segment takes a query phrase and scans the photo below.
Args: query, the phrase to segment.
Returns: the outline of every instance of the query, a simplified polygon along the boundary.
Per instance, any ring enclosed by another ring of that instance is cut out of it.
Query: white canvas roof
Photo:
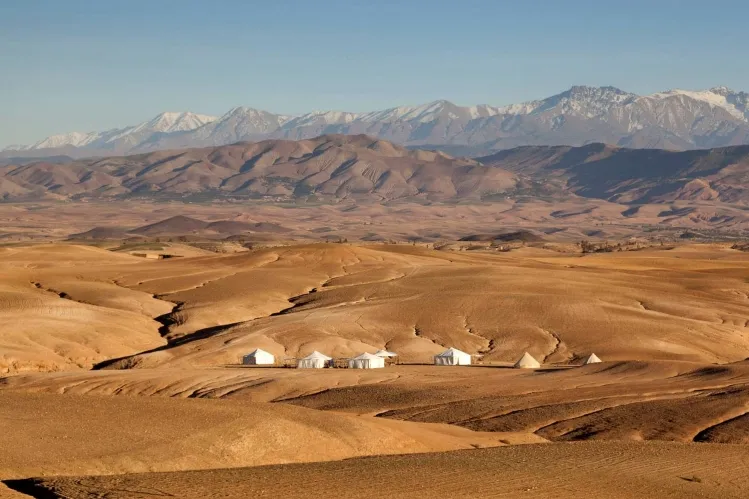
[[[358,356],[357,356],[352,359],[359,360],[377,360],[381,358],[380,356],[375,355],[367,353],[363,353]]]
[[[396,357],[397,355],[396,353],[387,351],[385,350],[379,350],[373,354],[376,356],[381,357]]]
[[[469,356],[471,355],[452,347],[437,355],[435,356],[440,357],[454,357],[465,356]]]
[[[258,348],[247,354],[245,355],[248,356],[255,356],[260,354],[261,356],[262,354],[273,355],[268,352]]]
[[[597,363],[601,363],[602,362],[600,358],[594,353],[591,353],[584,362],[583,364],[585,365]]]
[[[531,369],[540,367],[540,363],[532,356],[526,351],[523,355],[514,365],[515,368],[531,368]]]
[[[302,359],[306,359],[310,360],[314,359],[331,360],[332,358],[325,355],[317,351],[313,351],[312,353]]]

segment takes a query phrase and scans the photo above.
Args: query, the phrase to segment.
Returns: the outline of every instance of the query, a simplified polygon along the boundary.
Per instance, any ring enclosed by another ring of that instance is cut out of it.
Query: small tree
[[[582,253],[590,253],[594,252],[595,248],[593,244],[589,241],[587,240],[581,240],[579,244]]]

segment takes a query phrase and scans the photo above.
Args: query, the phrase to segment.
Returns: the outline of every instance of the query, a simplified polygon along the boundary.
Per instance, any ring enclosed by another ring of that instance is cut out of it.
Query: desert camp
[[[13,297],[0,312],[13,329],[2,338],[14,351],[0,378],[0,414],[12,429],[0,435],[6,453],[0,459],[1,480],[25,479],[55,470],[56,476],[85,474],[98,491],[112,485],[95,476],[104,462],[113,462],[129,481],[146,466],[157,472],[297,463],[430,451],[434,453],[492,451],[494,446],[511,449],[513,460],[526,459],[523,447],[564,445],[581,439],[593,447],[558,447],[568,462],[597,451],[604,460],[622,451],[651,463],[661,463],[662,447],[630,447],[635,442],[684,445],[682,469],[713,477],[701,464],[704,445],[744,445],[743,418],[734,419],[749,381],[740,335],[745,304],[741,295],[724,291],[742,289],[749,273],[732,276],[747,258],[742,252],[689,245],[672,250],[574,257],[536,250],[500,256],[459,251],[449,252],[450,262],[437,250],[393,245],[331,245],[274,247],[236,255],[199,256],[153,261],[82,246],[41,245],[0,250],[4,296]],[[617,316],[617,320],[603,323],[589,314],[570,316],[555,306],[560,301]],[[64,350],[35,333],[39,327],[68,331]],[[652,311],[656,298],[678,294],[668,309],[684,316]],[[517,318],[507,312],[522,305],[506,306],[490,317],[498,302],[515,303],[519,296],[529,296]],[[695,314],[705,302],[724,322]],[[680,341],[679,360],[661,346],[666,342]],[[42,414],[54,402],[55,417],[19,418],[20,414]],[[641,279],[647,271],[656,277],[667,270],[672,277],[668,282]],[[602,306],[601,289],[617,289],[618,295]],[[715,457],[729,463],[738,450],[724,451]],[[471,472],[468,462],[455,458],[462,472]],[[60,478],[54,487],[80,487]],[[479,461],[496,465],[511,455]],[[119,432],[108,431],[115,413]],[[625,307],[619,295],[636,297]],[[552,291],[573,281],[560,296]],[[437,301],[426,314],[424,300]],[[176,416],[182,421],[180,428],[169,423]],[[161,322],[152,319],[166,315],[174,320]],[[228,485],[201,478],[221,489]],[[586,264],[583,273],[569,266]],[[645,341],[658,338],[657,349]],[[86,438],[78,431],[85,420]],[[138,475],[138,483],[154,483]],[[612,465],[611,477],[622,468]]]
[[[749,499],[749,0],[390,1],[183,1],[3,0],[0,11],[0,499]]]

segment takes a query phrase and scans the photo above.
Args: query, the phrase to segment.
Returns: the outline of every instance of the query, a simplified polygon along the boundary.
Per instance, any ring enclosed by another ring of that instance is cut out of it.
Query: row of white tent
[[[385,358],[390,358],[397,357],[397,354],[383,350],[379,350],[373,354],[368,353],[364,353],[348,360],[348,367],[358,369],[385,368]],[[328,366],[333,359],[330,357],[315,350],[309,355],[298,360],[297,363],[297,368],[324,368]],[[242,357],[242,363],[246,365],[271,365],[275,364],[275,358],[272,354],[261,349],[257,349]]]
[[[367,353],[363,353],[355,357],[348,359],[348,367],[354,369],[369,369],[384,368],[386,359],[397,357],[395,353],[383,350],[379,350],[373,354]],[[315,351],[313,353],[297,361],[297,368],[323,368],[330,364],[333,359],[319,352]]]
[[[373,354],[363,353],[355,357],[348,359],[348,367],[356,369],[385,368],[385,359],[397,357],[396,353],[380,350]],[[434,365],[470,365],[472,361],[472,355],[452,347],[434,357]],[[314,350],[310,355],[297,360],[297,368],[323,368],[328,366],[333,359],[326,355]],[[275,365],[275,358],[272,354],[261,349],[257,349],[243,357],[242,363],[246,365]],[[515,368],[528,368],[533,369],[540,368],[541,364],[526,351],[514,365]],[[583,363],[585,365],[602,362],[595,353],[591,353]]]
[[[434,365],[470,365],[472,361],[472,355],[452,347],[439,354],[434,356]],[[519,368],[535,369],[541,367],[541,364],[531,355],[526,351],[512,367]],[[585,360],[583,364],[586,365],[603,362],[595,353],[591,353]]]

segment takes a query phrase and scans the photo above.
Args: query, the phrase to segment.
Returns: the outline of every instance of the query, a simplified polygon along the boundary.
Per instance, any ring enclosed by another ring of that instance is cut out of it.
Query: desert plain
[[[79,231],[34,213],[45,209],[20,208],[30,228],[15,224],[11,208],[3,206],[7,237],[0,256],[0,497],[70,497],[432,497],[438,493],[458,497],[747,497],[749,485],[749,254],[730,242],[673,241],[620,246],[621,251],[583,254],[574,239],[596,220],[581,220],[575,234],[495,244],[456,240],[490,228],[464,227],[453,218],[444,242],[404,240],[398,232],[418,210],[382,229],[393,243],[361,240],[371,228],[361,223],[332,242],[298,235],[308,221],[293,218],[296,210],[269,209],[252,242],[158,235],[158,220],[179,214],[176,206],[163,205],[160,213],[134,212],[111,223],[117,208],[103,205]],[[374,370],[289,368],[296,359],[317,350],[340,360],[380,349],[398,352],[398,363]],[[131,227],[150,222],[140,239],[116,240],[91,236],[63,237],[99,225]],[[431,357],[451,346],[474,355],[473,366],[434,366]],[[242,366],[241,357],[258,347],[275,355],[277,367]],[[511,369],[513,363],[526,351],[542,364],[541,369]],[[595,352],[604,362],[582,366],[584,358]],[[216,218],[209,209],[196,209],[195,217]],[[443,217],[429,209],[425,224]],[[169,253],[170,258],[146,258],[149,253]]]

